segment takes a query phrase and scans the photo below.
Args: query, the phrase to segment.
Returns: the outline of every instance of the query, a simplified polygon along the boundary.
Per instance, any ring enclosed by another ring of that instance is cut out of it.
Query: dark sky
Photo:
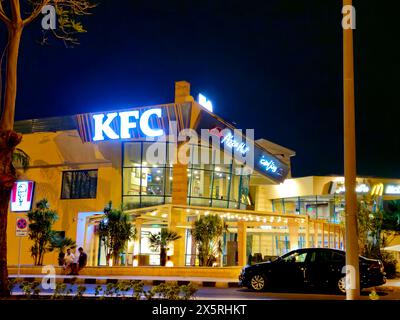
[[[84,19],[88,33],[80,37],[81,45],[68,50],[61,43],[51,39],[48,47],[37,44],[41,37],[40,20],[25,30],[21,47],[16,120],[109,110],[125,107],[173,102],[174,81],[185,80],[191,82],[193,95],[201,91],[213,101],[215,113],[228,120],[236,122],[239,128],[254,128],[257,135],[297,151],[292,172],[294,176],[337,174],[343,174],[342,97],[342,50],[341,1],[337,0],[209,0],[195,1],[173,0],[98,0],[99,5],[91,16]],[[362,175],[400,178],[399,99],[400,49],[400,25],[396,0],[380,2],[365,0],[354,0],[357,11],[357,28],[355,36],[358,174]],[[1,46],[5,45],[5,29],[1,26]]]

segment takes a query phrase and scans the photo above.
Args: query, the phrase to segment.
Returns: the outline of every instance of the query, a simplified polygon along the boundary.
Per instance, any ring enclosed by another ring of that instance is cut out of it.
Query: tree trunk
[[[8,41],[7,59],[6,74],[5,85],[4,106],[0,122],[0,126],[1,130],[13,130],[15,110],[15,106],[17,89],[17,76],[18,56],[21,37],[23,28],[22,29],[22,25],[15,25],[10,27],[8,31],[9,36]]]
[[[167,249],[165,247],[161,247],[160,252],[160,264],[161,266],[165,266],[166,265],[167,257]]]
[[[1,164],[0,169],[0,297],[4,297],[9,295],[8,282],[7,257],[7,227],[8,209],[10,198],[10,193],[14,183],[16,180],[16,171],[12,164],[12,154],[16,145],[21,141],[21,136],[12,131],[6,131],[0,130],[0,160]]]
[[[113,266],[118,266],[119,264],[119,253],[114,253],[113,256]]]
[[[17,87],[17,73],[18,53],[23,26],[20,20],[19,23],[14,25],[9,28],[9,40],[7,54],[7,64],[6,71],[4,105],[2,115],[0,122],[0,210],[0,297],[5,297],[9,295],[7,261],[7,223],[8,207],[10,198],[10,194],[13,184],[16,180],[16,171],[12,164],[12,155],[16,146],[20,143],[22,136],[12,131],[14,122],[15,106]]]

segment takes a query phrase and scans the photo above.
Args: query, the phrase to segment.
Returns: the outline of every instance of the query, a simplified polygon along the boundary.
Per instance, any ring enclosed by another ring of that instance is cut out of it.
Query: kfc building
[[[216,214],[226,221],[228,229],[223,238],[223,253],[216,264],[221,267],[246,265],[249,254],[262,260],[283,254],[292,249],[313,246],[322,234],[314,225],[323,224],[330,229],[328,247],[343,248],[343,228],[334,221],[321,221],[304,213],[286,213],[273,210],[264,195],[265,187],[282,185],[290,176],[290,159],[296,152],[265,139],[255,139],[258,130],[238,130],[231,124],[213,113],[211,102],[202,96],[197,103],[190,94],[190,83],[183,81],[175,83],[175,102],[169,104],[76,115],[67,117],[28,120],[16,122],[14,129],[24,135],[20,147],[31,157],[31,164],[26,172],[21,172],[21,178],[14,188],[10,206],[9,221],[24,215],[38,200],[46,198],[59,216],[55,229],[76,240],[78,246],[83,246],[88,254],[90,266],[105,266],[104,249],[96,233],[96,228],[103,214],[103,209],[110,200],[115,207],[123,204],[126,212],[130,214],[139,235],[138,239],[129,243],[121,261],[128,267],[135,265],[135,257],[140,257],[140,266],[155,266],[159,264],[159,253],[151,250],[148,239],[149,235],[166,227],[182,236],[174,244],[170,258],[175,266],[193,266],[198,265],[196,247],[190,233],[194,221],[203,215]],[[29,240],[23,239],[23,264],[31,264]],[[9,246],[16,249],[17,241],[10,222],[8,233]],[[14,250],[9,250],[9,264],[16,264],[17,256]],[[47,254],[44,263],[56,263],[56,254]]]

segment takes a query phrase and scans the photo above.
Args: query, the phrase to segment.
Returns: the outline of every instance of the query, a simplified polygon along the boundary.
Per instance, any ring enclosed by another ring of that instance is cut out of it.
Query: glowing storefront
[[[21,121],[16,123],[15,129],[24,135],[20,146],[32,159],[29,169],[21,175],[20,181],[34,181],[35,189],[33,203],[45,197],[61,217],[54,227],[73,239],[88,252],[90,266],[105,265],[104,251],[96,234],[96,229],[104,207],[111,200],[116,207],[123,203],[126,211],[130,214],[140,236],[137,241],[129,243],[123,258],[123,264],[133,265],[135,256],[141,265],[158,265],[159,255],[149,249],[148,236],[167,226],[183,237],[176,241],[169,252],[171,260],[177,266],[197,264],[196,248],[190,234],[191,225],[200,215],[219,214],[226,222],[230,230],[223,236],[223,255],[217,260],[220,266],[245,265],[250,254],[257,261],[268,259],[298,247],[317,246],[343,248],[343,229],[337,220],[328,221],[301,211],[280,211],[277,204],[269,206],[273,197],[266,199],[266,188],[271,187],[279,188],[290,175],[290,159],[295,153],[288,149],[263,139],[254,141],[250,133],[238,138],[232,125],[212,113],[212,106],[203,107],[190,96],[190,83],[178,81],[175,86],[175,103],[164,105],[56,118]],[[177,132],[189,130],[200,135],[205,130],[221,149],[211,148],[202,138],[194,142],[190,138],[175,143],[163,138],[173,135],[175,128]],[[8,240],[11,248],[18,248],[13,219],[24,216],[23,212],[9,212]],[[29,242],[25,237],[22,241],[22,264],[30,264]],[[187,163],[168,161],[177,157],[184,146]],[[253,172],[242,162],[251,151],[254,168]],[[9,250],[9,264],[17,264],[17,250]],[[55,263],[56,255],[48,254],[45,263]]]

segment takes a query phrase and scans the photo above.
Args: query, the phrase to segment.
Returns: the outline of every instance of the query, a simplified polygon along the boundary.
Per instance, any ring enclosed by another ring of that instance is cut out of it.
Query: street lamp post
[[[355,127],[355,110],[354,87],[354,67],[353,44],[353,33],[352,28],[343,28],[343,59],[344,101],[344,162],[345,184],[345,209],[346,217],[345,221],[346,231],[346,265],[347,267],[346,276],[350,275],[350,283],[346,280],[347,285],[346,294],[346,300],[352,300],[358,299],[360,294],[359,259],[359,255],[357,227],[357,206],[356,183],[356,150]],[[352,0],[343,0],[343,6],[352,6]]]

